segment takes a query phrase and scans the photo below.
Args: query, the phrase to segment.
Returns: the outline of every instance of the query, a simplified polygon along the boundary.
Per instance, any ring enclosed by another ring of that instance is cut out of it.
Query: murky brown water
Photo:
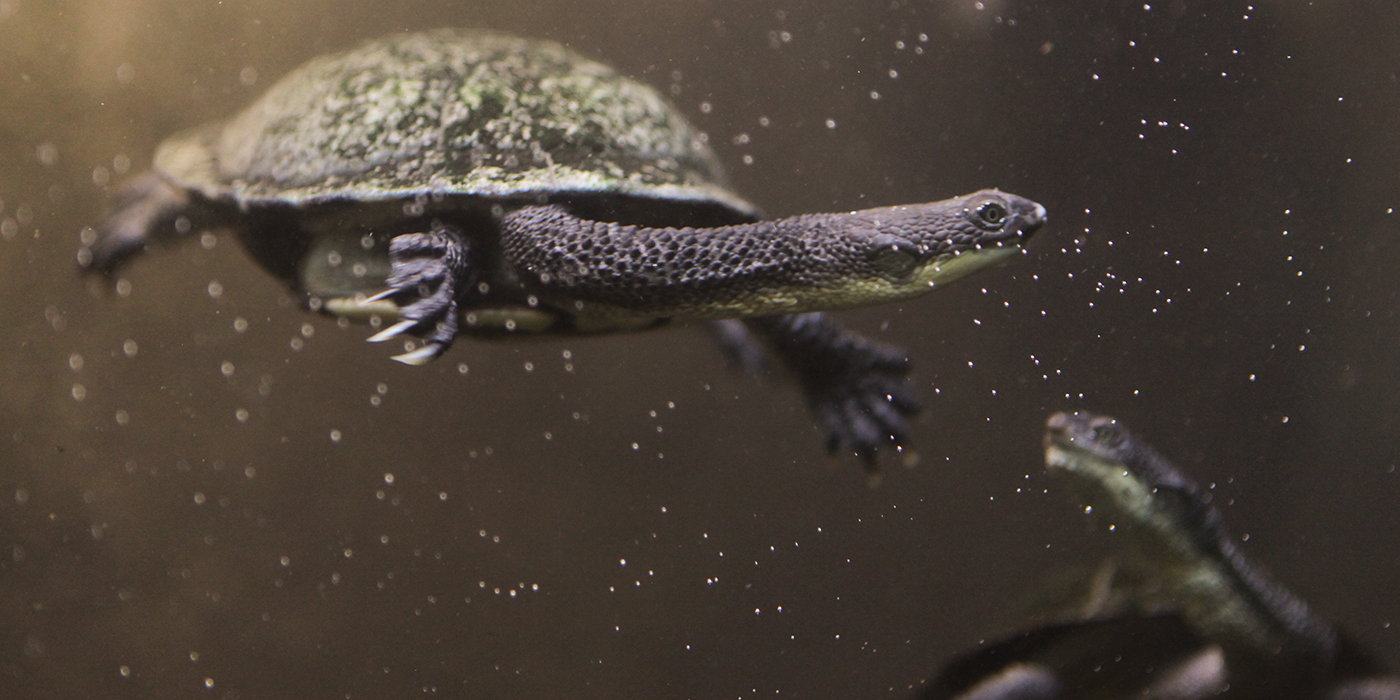
[[[1051,410],[1090,409],[1119,415],[1208,484],[1252,555],[1390,662],[1400,662],[1400,360],[1397,324],[1400,213],[1400,11],[1382,2],[1124,4],[1113,11],[1028,1],[873,3],[636,2],[632,3],[267,0],[0,0],[0,349],[0,698],[787,697],[904,697],[948,656],[1008,624],[1010,606],[1056,569],[1091,562],[1106,545],[1040,464],[1040,425]],[[1046,203],[1053,219],[1025,259],[914,303],[843,315],[852,325],[911,348],[928,408],[915,431],[923,462],[869,490],[854,460],[829,465],[800,397],[776,379],[755,382],[726,367],[702,330],[519,345],[461,343],[430,368],[400,367],[360,329],[307,315],[228,238],[151,255],[129,269],[124,297],[75,273],[78,231],[101,216],[111,187],[145,166],[164,134],[232,112],[304,58],[391,31],[457,25],[483,26],[561,41],[669,92],[718,147],[740,191],[775,214],[924,201],[995,185]]]

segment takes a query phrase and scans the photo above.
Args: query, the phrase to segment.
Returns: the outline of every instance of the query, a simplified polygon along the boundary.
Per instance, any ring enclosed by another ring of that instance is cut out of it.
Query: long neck
[[[1337,652],[1337,634],[1332,625],[1315,614],[1303,600],[1255,568],[1238,549],[1224,527],[1219,511],[1203,499],[1200,489],[1167,460],[1145,445],[1138,444],[1126,466],[1146,481],[1170,524],[1165,528],[1151,528],[1162,545],[1178,554],[1176,566],[1163,567],[1170,585],[1180,590],[1188,618],[1213,637],[1235,639],[1237,650],[1265,657],[1281,653],[1297,658],[1330,663]]]
[[[849,243],[853,223],[849,214],[823,214],[713,228],[649,228],[579,219],[556,207],[527,207],[508,214],[502,221],[502,240],[506,256],[526,284],[550,295],[658,315],[703,318],[795,313],[873,303],[899,295],[895,287],[872,275],[862,255]]]
[[[1044,217],[1037,211],[988,232],[968,221],[966,197],[946,201],[835,214],[817,214],[715,228],[653,228],[583,220],[555,206],[528,206],[504,215],[500,224],[504,254],[523,284],[547,298],[608,306],[628,313],[687,318],[725,318],[840,309],[906,299],[1018,253],[1022,232],[1034,229]]]

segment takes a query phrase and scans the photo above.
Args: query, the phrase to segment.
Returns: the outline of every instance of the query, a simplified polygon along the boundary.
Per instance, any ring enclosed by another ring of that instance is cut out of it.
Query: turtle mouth
[[[1056,414],[1048,424],[1043,440],[1043,444],[1046,454],[1047,465],[1066,471],[1074,470],[1081,460],[1093,459],[1097,456],[1088,449],[1082,436],[1076,436],[1071,427],[1063,422],[1056,424],[1055,420],[1064,414]]]
[[[1010,239],[1022,243],[1030,240],[1033,236],[1049,220],[1045,207],[1037,203],[1030,202],[1030,207],[1019,212],[1012,223],[1004,228]]]

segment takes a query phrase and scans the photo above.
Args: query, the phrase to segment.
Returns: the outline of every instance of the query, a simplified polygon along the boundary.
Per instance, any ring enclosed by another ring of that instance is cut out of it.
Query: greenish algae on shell
[[[555,44],[478,31],[450,29],[378,39],[346,52],[317,57],[282,78],[264,96],[233,119],[180,133],[160,145],[153,165],[174,182],[213,199],[231,199],[243,205],[269,203],[304,205],[338,200],[361,202],[440,194],[522,199],[548,195],[617,195],[719,204],[750,215],[756,208],[725,189],[723,170],[702,136],[653,89]]]

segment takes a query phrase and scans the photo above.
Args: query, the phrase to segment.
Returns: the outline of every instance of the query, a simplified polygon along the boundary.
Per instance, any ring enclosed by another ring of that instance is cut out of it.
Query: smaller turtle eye
[[[1092,427],[1092,440],[1110,447],[1116,447],[1124,442],[1125,438],[1120,430],[1116,425],[1110,424],[1104,424]]]
[[[1008,214],[1007,210],[1000,204],[993,202],[988,202],[981,205],[977,210],[977,214],[982,221],[990,225],[999,226],[1005,222]]]

